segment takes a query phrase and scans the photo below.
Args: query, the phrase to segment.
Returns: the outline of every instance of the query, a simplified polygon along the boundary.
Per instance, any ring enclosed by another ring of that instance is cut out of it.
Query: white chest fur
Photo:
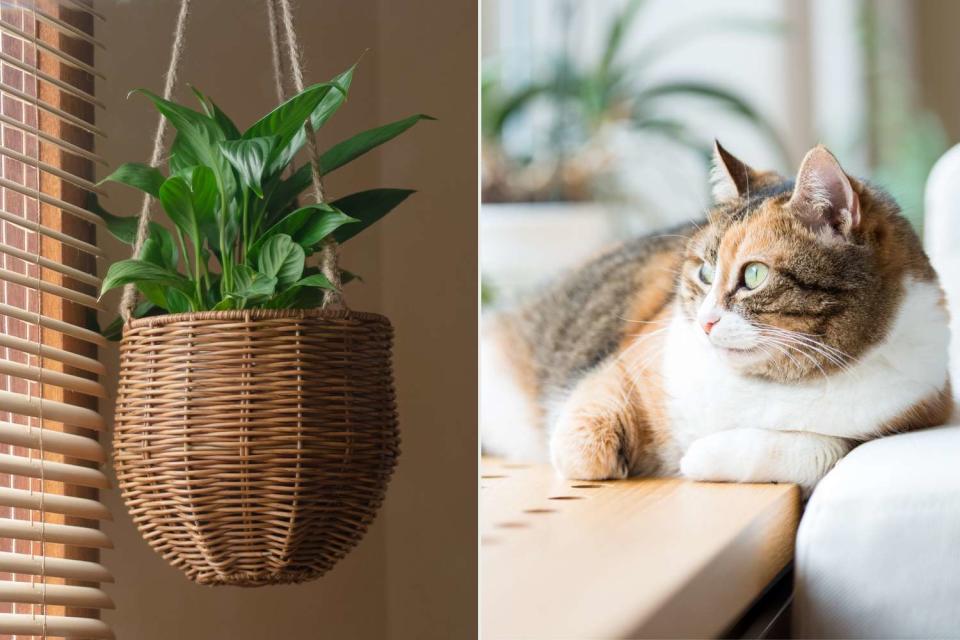
[[[707,341],[699,327],[676,314],[667,334],[663,364],[667,408],[672,430],[681,448],[686,449],[693,440],[713,432],[740,427],[813,432],[832,436],[860,438],[871,436],[881,424],[894,418],[919,401],[942,389],[947,377],[949,332],[947,312],[939,305],[940,291],[934,284],[907,281],[905,295],[891,329],[885,339],[873,347],[847,370],[800,383],[784,384],[743,376],[735,372]]]

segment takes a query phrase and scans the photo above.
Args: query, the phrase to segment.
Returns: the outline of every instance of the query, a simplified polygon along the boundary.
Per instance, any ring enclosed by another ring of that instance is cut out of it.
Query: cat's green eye
[[[706,284],[712,284],[714,279],[715,271],[713,266],[705,262],[701,266],[699,272],[699,279]]]
[[[758,262],[752,262],[747,265],[744,271],[744,284],[749,289],[754,289],[764,282],[767,277],[769,269],[765,264]]]

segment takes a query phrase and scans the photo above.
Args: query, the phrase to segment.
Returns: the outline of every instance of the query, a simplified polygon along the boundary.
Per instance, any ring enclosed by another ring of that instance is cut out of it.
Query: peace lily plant
[[[118,182],[138,189],[157,199],[175,227],[173,233],[154,221],[149,224],[149,233],[137,257],[112,263],[103,282],[100,294],[133,282],[144,298],[133,313],[133,317],[210,310],[312,308],[321,305],[323,290],[334,286],[318,269],[307,261],[329,237],[343,244],[391,211],[413,192],[406,189],[381,188],[358,192],[330,202],[298,206],[297,197],[312,183],[310,162],[293,169],[296,156],[306,142],[306,120],[318,131],[346,100],[353,74],[353,66],[329,82],[312,85],[279,106],[243,132],[213,101],[192,87],[202,112],[164,99],[143,88],[131,93],[145,95],[177,131],[169,153],[167,176],[157,168],[137,163],[125,163],[101,182]],[[419,114],[354,135],[320,154],[321,173],[329,174],[430,116]],[[137,233],[137,217],[118,217],[107,212],[94,201],[92,205],[102,215],[111,234],[133,246]],[[118,339],[123,323],[119,317],[103,333]],[[343,282],[354,276],[342,271]]]

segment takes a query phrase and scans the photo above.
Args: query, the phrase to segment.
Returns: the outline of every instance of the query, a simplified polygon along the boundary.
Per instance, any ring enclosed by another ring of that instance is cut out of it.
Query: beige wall
[[[440,119],[420,125],[381,150],[330,176],[327,187],[332,197],[375,186],[415,187],[419,192],[382,224],[345,247],[343,265],[365,277],[366,284],[351,284],[347,296],[352,307],[385,312],[397,326],[396,367],[404,451],[382,513],[361,545],[322,580],[304,585],[250,590],[197,587],[167,565],[140,539],[115,491],[105,495],[117,520],[106,527],[117,548],[103,555],[118,581],[108,589],[118,608],[107,616],[122,640],[310,638],[456,638],[476,635],[476,7],[470,0],[301,0],[297,9],[310,81],[320,81],[347,67],[367,48],[347,104],[321,133],[322,146],[358,130],[422,111]],[[109,79],[97,88],[109,109],[99,117],[109,136],[97,149],[112,163],[147,160],[156,115],[143,98],[124,99],[129,90],[142,85],[160,91],[176,8],[172,0],[99,1],[109,22],[97,26],[108,51],[99,55],[98,66]],[[244,127],[274,103],[263,4],[252,0],[195,0],[182,77],[212,97]],[[137,197],[118,186],[104,203],[113,213],[134,213]],[[124,246],[104,240],[113,257],[125,257]],[[115,370],[116,353],[106,355]]]
[[[952,143],[960,140],[960,82],[957,75],[957,65],[960,60],[960,40],[957,36],[956,27],[960,22],[960,3],[953,0],[924,0],[912,2],[914,56],[918,75],[920,94],[918,103],[934,112],[940,119]]]

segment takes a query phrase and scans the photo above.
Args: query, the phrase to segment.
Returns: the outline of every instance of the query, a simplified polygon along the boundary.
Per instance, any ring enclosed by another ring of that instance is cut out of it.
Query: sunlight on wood
[[[798,488],[792,485],[748,485],[696,483],[680,479],[636,479],[600,482],[564,481],[549,466],[513,464],[493,459],[482,459],[480,482],[481,589],[481,623],[484,638],[623,637],[713,637],[728,628],[791,561],[800,509]]]

